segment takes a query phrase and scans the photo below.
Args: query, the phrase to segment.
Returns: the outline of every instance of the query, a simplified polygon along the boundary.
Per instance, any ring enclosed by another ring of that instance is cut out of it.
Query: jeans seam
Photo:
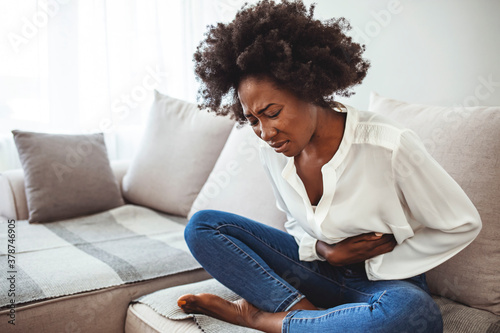
[[[289,311],[289,309],[299,302],[306,297],[304,296],[306,295],[300,294],[296,296],[295,299],[291,300],[293,301],[285,307],[284,311]]]
[[[301,264],[293,260],[279,251],[278,251],[248,230],[236,225],[232,224],[224,224],[216,227],[215,229],[220,232],[219,229],[223,227],[233,227],[247,233],[252,236],[264,245],[273,251],[277,254],[298,265],[304,269],[329,281],[339,286],[340,287],[345,288],[363,295],[368,296],[373,296],[373,294],[368,294],[355,289],[353,289],[342,284],[337,281],[331,279]]]
[[[281,333],[287,333],[289,332],[289,328],[288,328],[292,317],[298,312],[301,310],[293,310],[288,313],[282,321],[282,324]]]
[[[318,319],[332,314],[336,312],[340,312],[341,311],[354,309],[364,307],[371,307],[371,305],[367,305],[359,305],[345,308],[333,310],[320,316],[315,317],[301,318],[296,319],[292,318],[290,318],[290,322],[292,320],[302,320],[307,319],[305,320],[314,319]],[[304,310],[300,310],[298,311],[302,311]]]
[[[290,322],[293,320],[302,320],[317,319],[333,314],[333,313],[341,311],[354,309],[364,307],[372,307],[374,303],[379,303],[382,297],[386,294],[387,290],[383,290],[385,291],[378,297],[377,301],[372,304],[361,305],[345,308],[329,311],[329,312],[322,315],[321,316],[304,318],[300,318],[296,319],[290,317],[293,316],[289,313],[285,318],[286,320],[288,316],[288,322]],[[302,310],[297,310],[300,311]]]
[[[373,303],[377,303],[380,302],[380,301],[382,297],[383,296],[384,296],[387,291],[388,290],[384,290],[384,291],[379,297],[376,302]]]
[[[304,295],[299,292],[300,293],[295,293],[295,297],[294,295],[291,295],[281,302],[277,307],[275,311],[276,312],[288,311],[286,309],[287,309],[292,306],[298,301],[296,300],[300,300],[306,297]],[[294,298],[289,302],[288,302],[289,304],[284,307],[284,309],[282,309],[282,304],[289,300],[290,296],[294,296]]]
[[[286,300],[290,298],[290,296],[294,296],[294,299],[303,295],[297,290],[294,291],[284,284],[279,280],[275,277],[271,275],[268,271],[261,266],[259,262],[258,262],[251,256],[242,249],[224,234],[220,233],[221,237],[222,236],[234,246],[243,253],[261,268],[262,271],[266,273],[266,274],[277,282],[283,287],[281,288],[286,288],[286,289],[293,294],[289,296],[279,304],[277,308],[279,309],[279,308]]]

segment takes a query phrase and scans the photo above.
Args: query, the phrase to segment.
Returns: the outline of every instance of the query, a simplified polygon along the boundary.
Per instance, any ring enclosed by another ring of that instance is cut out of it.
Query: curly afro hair
[[[244,5],[233,21],[227,24],[220,23],[208,27],[208,31],[194,54],[195,72],[201,84],[198,94],[199,107],[222,115],[231,114],[241,125],[246,122],[237,93],[238,85],[245,77],[253,76],[270,78],[279,88],[287,89],[301,98],[321,106],[335,107],[334,95],[347,97],[353,94],[349,89],[363,80],[370,65],[368,61],[361,58],[366,46],[354,42],[344,33],[352,28],[344,18],[321,21],[313,18],[315,5],[311,5],[308,11],[302,1],[291,1],[283,0],[279,3],[267,0],[263,0],[252,6]]]

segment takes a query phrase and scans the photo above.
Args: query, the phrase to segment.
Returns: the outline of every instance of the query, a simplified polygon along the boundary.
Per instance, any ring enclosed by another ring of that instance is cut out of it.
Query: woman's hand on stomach
[[[317,253],[325,258],[332,266],[343,266],[358,263],[379,255],[386,253],[391,252],[397,244],[393,234],[368,233],[347,238],[336,244],[330,245],[322,241],[318,240],[316,246]]]

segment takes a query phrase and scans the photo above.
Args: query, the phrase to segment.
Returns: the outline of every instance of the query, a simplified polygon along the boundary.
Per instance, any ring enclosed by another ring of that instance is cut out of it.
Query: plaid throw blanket
[[[214,279],[209,279],[200,282],[163,289],[136,299],[133,303],[142,303],[147,305],[158,313],[171,320],[176,320],[193,319],[201,330],[206,333],[255,333],[264,332],[248,328],[227,323],[222,321],[205,315],[197,314],[185,314],[177,305],[177,299],[181,296],[189,293],[193,294],[204,293],[211,293],[232,302],[242,298],[230,290]]]
[[[200,268],[200,266],[190,254],[183,238],[183,232],[186,219],[159,213],[141,206],[125,205],[102,213],[56,222],[41,224],[30,224],[26,221],[16,221],[15,286],[16,292],[15,299],[17,304],[125,284],[138,281],[151,279]],[[9,271],[6,266],[7,260],[7,221],[0,221],[0,260],[3,271]],[[12,282],[4,277],[0,281],[0,291],[8,290]],[[11,298],[3,291],[0,295],[0,306],[8,305]]]

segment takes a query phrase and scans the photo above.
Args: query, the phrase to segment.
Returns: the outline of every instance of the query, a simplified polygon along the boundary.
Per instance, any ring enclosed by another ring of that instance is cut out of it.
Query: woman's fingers
[[[390,243],[396,245],[396,241],[394,235],[392,234],[381,234],[380,232],[378,236],[376,233],[371,233],[367,234],[359,235],[363,236],[356,241],[358,241],[367,243],[373,248],[383,244]]]
[[[379,254],[383,254],[392,251],[397,244],[396,240],[392,234],[386,234],[379,239],[381,240],[373,241],[372,243],[374,251],[378,253]]]
[[[370,234],[363,234],[368,236],[363,238],[364,242],[360,243],[365,250],[369,256],[367,259],[377,255],[383,254],[392,251],[397,244],[393,234],[384,234],[380,236],[376,236],[372,233]]]

